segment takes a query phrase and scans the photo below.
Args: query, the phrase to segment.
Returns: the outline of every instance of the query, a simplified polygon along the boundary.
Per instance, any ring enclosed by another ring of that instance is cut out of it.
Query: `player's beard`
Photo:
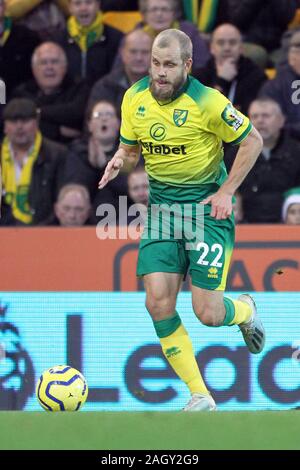
[[[166,82],[170,85],[166,90],[158,88],[154,80],[153,79],[151,72],[150,73],[150,84],[149,88],[152,95],[156,100],[162,101],[166,101],[172,99],[177,93],[184,84],[186,80],[185,72],[183,70],[182,73],[175,79],[173,83],[169,81]]]

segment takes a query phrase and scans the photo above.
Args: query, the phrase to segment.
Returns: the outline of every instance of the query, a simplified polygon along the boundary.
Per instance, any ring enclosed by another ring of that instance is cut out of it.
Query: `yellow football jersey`
[[[222,141],[238,145],[251,131],[252,125],[247,117],[235,109],[228,99],[218,91],[205,86],[193,77],[189,76],[184,86],[173,100],[164,104],[157,101],[152,95],[149,89],[149,77],[144,78],[132,86],[125,94],[122,105],[121,142],[128,145],[141,144],[147,173],[156,180],[167,184],[178,185],[188,185],[210,183],[218,180],[224,170]]]

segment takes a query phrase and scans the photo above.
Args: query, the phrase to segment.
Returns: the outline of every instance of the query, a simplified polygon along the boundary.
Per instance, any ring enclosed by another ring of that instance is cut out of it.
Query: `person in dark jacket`
[[[298,31],[292,35],[290,42],[288,54],[288,64],[282,66],[278,69],[277,76],[272,80],[265,83],[260,91],[260,96],[268,96],[276,101],[281,107],[286,118],[285,127],[288,132],[295,138],[300,139],[300,55],[300,32]]]
[[[251,121],[255,127],[260,133],[263,139],[264,145],[263,149],[254,166],[242,184],[239,190],[243,199],[243,206],[245,218],[249,223],[280,223],[281,219],[281,210],[283,199],[283,193],[292,187],[299,186],[300,182],[300,143],[292,138],[283,130],[284,124],[284,117],[278,104],[273,99],[261,97],[257,99],[250,105],[249,114]],[[225,157],[225,162],[228,170],[230,170],[235,155],[234,147],[232,147],[232,153],[226,152]]]
[[[230,12],[230,17],[229,22],[238,27],[242,34],[245,41],[259,45],[265,48],[269,53],[280,47],[280,42],[282,34],[286,31],[289,23],[294,17],[297,7],[297,0],[243,0],[229,0]]]
[[[241,35],[239,31],[235,26],[229,24],[225,24],[217,27],[212,36],[211,47],[212,59],[202,68],[194,71],[193,75],[204,84],[217,89],[223,93],[243,114],[247,113],[249,105],[257,95],[262,85],[267,78],[262,70],[253,62],[249,59],[243,56],[243,47]]]
[[[14,99],[7,104],[3,112],[5,136],[1,146],[2,194],[2,216],[0,220],[1,225],[37,225],[48,219],[53,211],[53,205],[56,200],[62,181],[67,150],[62,146],[43,137],[38,126],[38,112],[34,103],[26,99]]]
[[[109,203],[117,208],[119,203],[119,195],[127,195],[127,179],[126,175],[119,175],[108,188],[103,191],[98,191],[98,182],[104,172],[107,162],[114,154],[117,149],[120,123],[116,110],[113,104],[106,101],[101,101],[94,104],[87,112],[87,136],[75,141],[71,145],[66,164],[64,182],[81,184],[87,187],[90,193],[93,208],[92,213],[92,217],[96,217],[96,210],[99,205],[105,203]]]
[[[105,99],[114,103],[120,116],[121,105],[124,95],[127,89],[136,82],[148,74],[150,63],[151,50],[152,40],[149,35],[142,30],[138,29],[133,31],[126,35],[121,50],[121,66],[103,77],[93,85],[89,99],[90,106],[97,101]]]
[[[67,23],[67,27],[58,39],[58,41],[65,51],[68,59],[68,70],[70,75],[74,78],[86,79],[91,87],[96,80],[109,72],[114,62],[123,34],[118,30],[102,23],[102,14],[99,8],[100,3],[96,0],[70,0],[70,9],[71,15]]]
[[[6,99],[9,100],[13,89],[20,84],[27,80],[31,77],[30,59],[33,52],[39,43],[40,41],[37,35],[24,26],[13,24],[11,18],[5,15],[5,0],[0,0],[0,76],[6,85]]]
[[[35,102],[40,111],[40,129],[44,136],[50,139],[63,143],[67,143],[80,135],[83,123],[85,109],[88,92],[88,87],[84,82],[73,80],[67,73],[67,61],[65,53],[61,47],[55,43],[51,42],[45,42],[38,47],[35,51],[32,58],[32,67],[34,79],[27,82],[16,89],[13,94],[14,97],[22,97],[30,99]]]

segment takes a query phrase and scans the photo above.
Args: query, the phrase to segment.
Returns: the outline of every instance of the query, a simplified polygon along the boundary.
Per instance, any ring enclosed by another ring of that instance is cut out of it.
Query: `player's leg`
[[[241,295],[237,300],[232,299],[224,295],[228,271],[234,243],[234,226],[233,217],[225,220],[217,220],[211,217],[208,212],[204,218],[204,240],[197,243],[194,249],[188,251],[188,255],[190,260],[190,271],[192,279],[192,297],[194,310],[197,316],[205,325],[212,326],[223,326],[239,325],[250,352],[257,353],[263,349],[265,340],[265,334],[263,326],[257,314],[255,303],[249,295],[245,294]]]
[[[203,289],[193,285],[192,288],[192,298],[193,308],[196,315],[203,324],[209,326],[218,326],[240,324],[248,321],[252,314],[252,310],[248,303],[226,297],[224,297],[224,291]]]
[[[208,391],[205,385],[198,367],[195,357],[192,344],[188,334],[176,310],[176,300],[182,281],[183,275],[178,273],[168,273],[158,272],[148,274],[143,276],[146,293],[146,306],[152,318],[156,332],[161,344],[163,353],[169,363],[181,380],[185,382],[191,392],[192,398],[185,410],[189,411],[208,410],[215,409],[215,404]]]
[[[265,334],[263,326],[257,314],[255,302],[249,294],[241,294],[237,300],[232,299],[223,295],[223,291],[214,291],[192,286],[192,296],[193,308],[196,315],[202,323],[208,326],[227,326],[238,325],[243,333],[244,339],[250,351],[255,354],[261,352],[264,346],[265,340]]]

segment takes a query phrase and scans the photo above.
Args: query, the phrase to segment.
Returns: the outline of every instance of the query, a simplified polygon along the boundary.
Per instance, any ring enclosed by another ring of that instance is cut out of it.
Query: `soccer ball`
[[[87,399],[88,391],[87,383],[83,375],[75,369],[66,365],[61,365],[50,368],[42,373],[36,387],[36,396],[41,406],[48,411],[76,411],[80,409]]]

